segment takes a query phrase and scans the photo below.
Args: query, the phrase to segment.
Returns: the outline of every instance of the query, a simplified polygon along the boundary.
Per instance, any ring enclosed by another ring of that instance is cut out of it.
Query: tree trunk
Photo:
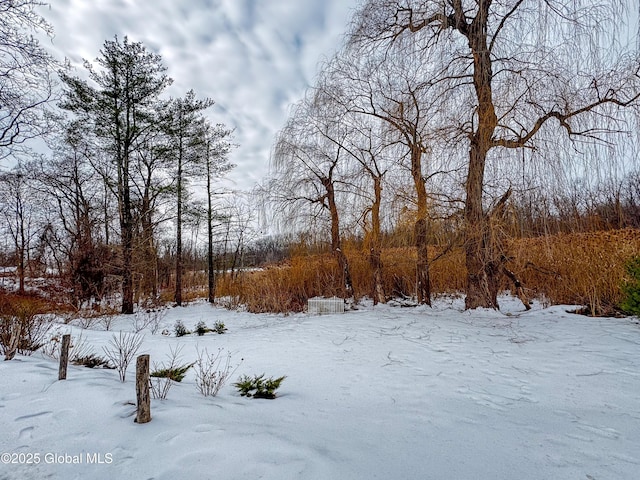
[[[492,97],[492,65],[487,42],[487,20],[490,1],[479,6],[479,11],[469,29],[467,36],[473,55],[474,68],[473,73],[473,81],[478,102],[477,115],[477,128],[473,136],[470,147],[468,173],[466,183],[465,228],[465,258],[467,270],[467,287],[465,307],[470,310],[479,307],[490,308],[498,308],[496,295],[491,292],[496,289],[498,271],[488,258],[491,239],[489,233],[488,220],[484,214],[482,204],[485,166],[487,154],[491,146],[492,138],[498,122]]]
[[[158,284],[159,278],[158,257],[154,237],[154,233],[152,215],[152,202],[151,198],[152,180],[152,170],[150,166],[147,166],[147,171],[145,176],[141,210],[142,244],[144,266],[143,267],[142,289],[146,295],[150,295],[155,299],[158,294]]]
[[[25,294],[25,260],[24,245],[19,250],[18,268],[17,268],[19,280],[19,285],[18,292],[21,296]]]
[[[467,270],[467,277],[465,309],[473,309],[481,307],[488,308],[498,308],[490,292],[488,271],[489,267],[486,255],[488,227],[488,223],[482,208],[482,191],[485,159],[486,153],[479,153],[476,145],[472,144],[466,186],[465,221],[465,259]]]
[[[149,383],[150,379],[149,368],[150,355],[146,354],[137,357],[136,368],[136,386],[137,408],[135,423],[143,424],[151,421],[150,396],[150,388]]]
[[[417,219],[414,226],[417,255],[416,270],[416,293],[418,303],[431,306],[430,291],[430,280],[428,256],[428,215],[427,196],[426,189],[422,174],[422,167],[421,163],[422,155],[422,149],[416,142],[411,147],[411,171],[417,198]]]
[[[108,246],[110,241],[109,232],[109,207],[108,203],[109,193],[107,182],[103,179],[104,183],[104,200],[102,206],[104,210],[103,213],[104,229],[105,239],[105,245]]]
[[[383,265],[381,259],[380,222],[380,211],[382,187],[381,178],[377,175],[374,179],[374,201],[372,207],[372,226],[370,252],[370,263],[373,275],[373,287],[372,296],[374,305],[386,302],[386,297],[384,292],[383,279]]]
[[[177,202],[176,249],[176,274],[175,297],[175,301],[178,306],[182,306],[182,277],[183,269],[182,246],[182,146],[180,145],[178,156],[177,189]]]
[[[417,300],[419,304],[426,304],[431,306],[430,291],[430,280],[428,259],[427,222],[426,218],[419,218],[414,225],[415,233],[417,254],[416,273],[416,286]]]
[[[67,371],[69,355],[69,351],[71,336],[70,334],[65,334],[62,338],[59,363],[59,380],[65,380],[67,377]]]
[[[134,309],[133,292],[133,233],[132,208],[130,194],[130,189],[128,179],[128,159],[125,159],[122,169],[124,173],[123,178],[121,208],[121,230],[122,252],[123,263],[122,268],[122,314],[133,314]]]
[[[208,273],[208,300],[211,304],[215,303],[215,277],[213,251],[213,216],[211,184],[211,162],[209,149],[209,145],[207,145],[207,157],[206,161],[207,171],[207,198],[208,202],[207,217],[207,223],[208,245],[207,253]]]
[[[323,184],[327,193],[327,198],[331,221],[331,237],[332,251],[337,260],[338,265],[342,275],[341,287],[343,291],[344,298],[351,298],[354,294],[352,281],[347,257],[342,250],[341,245],[339,222],[339,217],[337,207],[335,200],[335,194],[333,182],[330,178],[324,178]]]
[[[132,232],[128,231],[124,231],[122,240],[123,244],[123,250],[122,293],[123,297],[122,302],[122,314],[133,314],[134,310],[133,291],[132,253]]]

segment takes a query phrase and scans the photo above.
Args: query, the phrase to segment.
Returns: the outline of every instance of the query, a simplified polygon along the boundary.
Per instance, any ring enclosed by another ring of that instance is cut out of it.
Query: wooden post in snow
[[[69,351],[71,336],[70,334],[65,334],[62,338],[59,367],[59,380],[65,380],[67,376],[67,370],[69,354]]]
[[[146,423],[151,421],[150,402],[150,394],[149,383],[150,373],[149,369],[150,357],[147,353],[146,355],[137,356],[136,371],[136,383],[137,405],[137,412],[135,420],[136,423]]]

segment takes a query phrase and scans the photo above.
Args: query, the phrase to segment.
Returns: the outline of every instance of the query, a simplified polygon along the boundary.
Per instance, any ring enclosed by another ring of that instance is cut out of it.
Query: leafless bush
[[[133,319],[133,327],[136,333],[138,333],[144,329],[149,328],[152,334],[156,335],[162,322],[166,316],[167,312],[167,308],[158,308],[160,309],[138,310]]]
[[[117,315],[110,314],[106,314],[100,318],[100,323],[102,324],[106,331],[110,331],[113,322]]]
[[[12,317],[2,317],[0,325],[0,344],[1,354],[5,355],[5,360],[10,360],[14,358],[17,352],[21,334],[21,324]]]
[[[119,374],[120,379],[123,383],[126,378],[126,371],[128,366],[135,356],[143,341],[144,337],[135,333],[124,332],[120,331],[118,336],[114,334],[109,343],[110,347],[103,347],[106,356],[116,368]]]
[[[45,356],[55,360],[59,359],[59,353],[62,336],[61,329],[57,328],[50,337],[43,345],[40,350],[41,354]]]
[[[6,360],[11,360],[18,353],[25,355],[30,355],[44,345],[52,323],[50,315],[38,315],[38,307],[36,303],[27,299],[13,302],[3,302],[0,306],[0,354],[4,355]]]
[[[71,336],[69,357],[70,363],[75,363],[81,359],[90,357],[95,354],[93,347],[88,342],[81,332],[78,336]],[[45,342],[40,351],[44,355],[55,360],[59,360],[62,340],[64,334],[60,328],[57,328],[50,337],[47,342]]]
[[[202,351],[198,350],[198,358],[195,364],[196,376],[196,386],[199,392],[204,396],[215,396],[235,372],[239,365],[232,369],[231,364],[231,352],[223,353],[222,347],[214,354],[209,354],[206,348]]]
[[[170,389],[172,385],[172,380],[167,377],[150,377],[149,381],[149,385],[152,398],[157,399],[164,400],[167,396]]]

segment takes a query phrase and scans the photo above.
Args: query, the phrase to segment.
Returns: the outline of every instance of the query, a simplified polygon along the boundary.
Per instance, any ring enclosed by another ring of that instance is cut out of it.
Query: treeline
[[[39,282],[58,300],[64,299],[78,307],[91,303],[99,304],[108,297],[121,304],[123,313],[133,313],[135,302],[158,298],[162,287],[173,286],[173,301],[182,303],[184,262],[189,249],[206,247],[210,300],[214,299],[216,257],[224,257],[246,230],[248,209],[238,197],[224,194],[219,185],[220,178],[233,167],[227,157],[233,146],[229,127],[212,123],[205,114],[214,102],[207,98],[199,99],[192,90],[182,97],[170,98],[166,92],[172,81],[160,56],[147,50],[142,43],[116,38],[105,41],[95,62],[85,61],[81,76],[56,63],[29,32],[35,28],[52,35],[51,27],[34,11],[39,2],[8,3],[2,12],[2,34],[0,38],[0,108],[1,156],[6,166],[0,174],[0,228],[3,240],[0,246],[3,274],[16,273],[18,293],[26,292],[26,278],[55,277],[55,282]],[[51,154],[38,153],[27,147],[33,138],[48,142]]]

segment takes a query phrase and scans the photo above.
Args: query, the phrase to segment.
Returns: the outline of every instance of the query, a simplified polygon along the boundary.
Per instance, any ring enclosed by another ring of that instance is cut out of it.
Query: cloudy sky
[[[240,146],[233,152],[231,160],[238,166],[230,176],[236,188],[248,189],[267,173],[269,153],[275,133],[283,126],[290,105],[301,98],[307,86],[313,84],[319,61],[331,56],[340,45],[357,0],[56,0],[40,12],[55,29],[55,37],[49,46],[58,58],[68,58],[79,74],[83,73],[82,59],[95,60],[105,39],[128,36],[131,41],[140,41],[149,49],[160,54],[174,82],[167,93],[172,96],[182,96],[191,88],[200,97],[211,97],[217,103],[208,113],[214,123],[222,122],[235,130],[235,142]]]

